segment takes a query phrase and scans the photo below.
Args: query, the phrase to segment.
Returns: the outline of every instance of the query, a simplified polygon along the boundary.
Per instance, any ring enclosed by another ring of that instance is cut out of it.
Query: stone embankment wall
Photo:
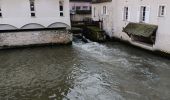
[[[4,48],[14,47],[23,46],[35,45],[52,44],[68,44],[72,42],[72,34],[71,34],[66,30],[49,30],[51,31],[47,30],[49,31],[38,31],[16,32],[12,32],[0,33],[0,47],[1,49]]]

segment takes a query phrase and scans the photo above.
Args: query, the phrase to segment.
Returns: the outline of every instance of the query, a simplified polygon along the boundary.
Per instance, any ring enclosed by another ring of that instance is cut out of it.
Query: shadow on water
[[[169,60],[158,56],[153,55],[148,52],[117,42],[109,42],[101,44],[87,40],[87,42],[84,42],[80,39],[76,39],[72,45],[66,46],[49,46],[29,48],[16,49],[0,50],[0,100],[170,100],[170,81],[169,79],[170,75],[170,64]]]

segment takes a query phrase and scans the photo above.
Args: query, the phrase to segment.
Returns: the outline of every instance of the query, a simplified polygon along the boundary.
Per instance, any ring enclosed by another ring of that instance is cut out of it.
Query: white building
[[[147,49],[152,50],[159,50],[161,51],[170,53],[170,36],[169,32],[170,20],[170,12],[168,12],[170,9],[170,1],[168,0],[94,0],[92,6],[92,14],[93,20],[103,20],[103,27],[104,29],[110,37],[115,37],[129,42],[134,45]],[[134,32],[126,33],[122,30],[126,30],[127,26],[129,28],[132,24],[136,26],[137,27],[133,28],[132,27],[133,31]],[[143,40],[146,38],[151,40],[153,37],[153,43],[147,43]],[[137,30],[140,28],[144,26],[144,30],[140,29],[140,31]],[[149,29],[148,27],[151,27],[154,26],[154,28],[150,30]],[[156,32],[155,33],[156,27],[158,28]]]
[[[84,21],[82,20],[89,18],[87,19],[91,18],[91,0],[70,0],[70,7],[71,21]]]
[[[70,28],[70,21],[69,4],[69,0],[0,0],[0,30],[6,30],[25,29],[33,29],[50,28],[54,28],[63,27]]]
[[[113,11],[112,7],[113,9],[112,5],[113,6],[111,1],[109,0],[105,1],[107,0],[91,0],[93,1],[92,6],[92,19],[95,21],[103,21],[103,28],[110,37],[112,37],[113,27]]]

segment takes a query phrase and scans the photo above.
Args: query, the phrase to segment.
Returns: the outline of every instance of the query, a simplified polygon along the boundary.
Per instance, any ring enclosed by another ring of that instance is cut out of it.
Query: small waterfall
[[[78,50],[82,52],[87,52],[87,54],[91,55],[91,56],[100,60],[107,60],[107,62],[110,58],[111,57],[110,54],[112,51],[112,49],[109,49],[106,45],[91,41],[83,36],[81,37],[83,38],[80,38],[74,37],[73,46]]]

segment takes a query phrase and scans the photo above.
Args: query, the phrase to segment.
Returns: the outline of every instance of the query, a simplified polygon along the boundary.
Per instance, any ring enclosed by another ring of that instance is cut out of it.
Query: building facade
[[[69,0],[0,0],[0,30],[7,30],[26,29],[33,29],[50,28],[54,28],[63,27],[70,28],[70,23],[69,4]]]
[[[107,1],[105,0],[96,0],[92,1],[92,19],[95,21],[102,21],[103,23],[102,28],[106,31],[107,35],[110,35],[108,36],[112,37],[113,27],[113,11],[112,7],[113,9],[112,1],[108,0]]]
[[[170,1],[166,0],[98,0],[101,1],[95,0],[94,0],[92,6],[92,14],[93,20],[99,20],[99,19],[103,21],[103,25],[104,29],[110,37],[115,37],[129,42],[134,45],[150,50],[157,50],[165,52],[170,53],[170,41],[169,43],[170,37],[169,31],[170,19],[170,13],[167,11],[170,10]],[[133,31],[127,31],[128,29],[129,28],[133,29]],[[110,13],[106,13],[104,16],[104,12],[108,12]],[[147,40],[151,41],[153,42],[148,42]]]
[[[71,21],[82,21],[86,19],[90,19],[91,17],[91,0],[70,0],[70,9]]]

